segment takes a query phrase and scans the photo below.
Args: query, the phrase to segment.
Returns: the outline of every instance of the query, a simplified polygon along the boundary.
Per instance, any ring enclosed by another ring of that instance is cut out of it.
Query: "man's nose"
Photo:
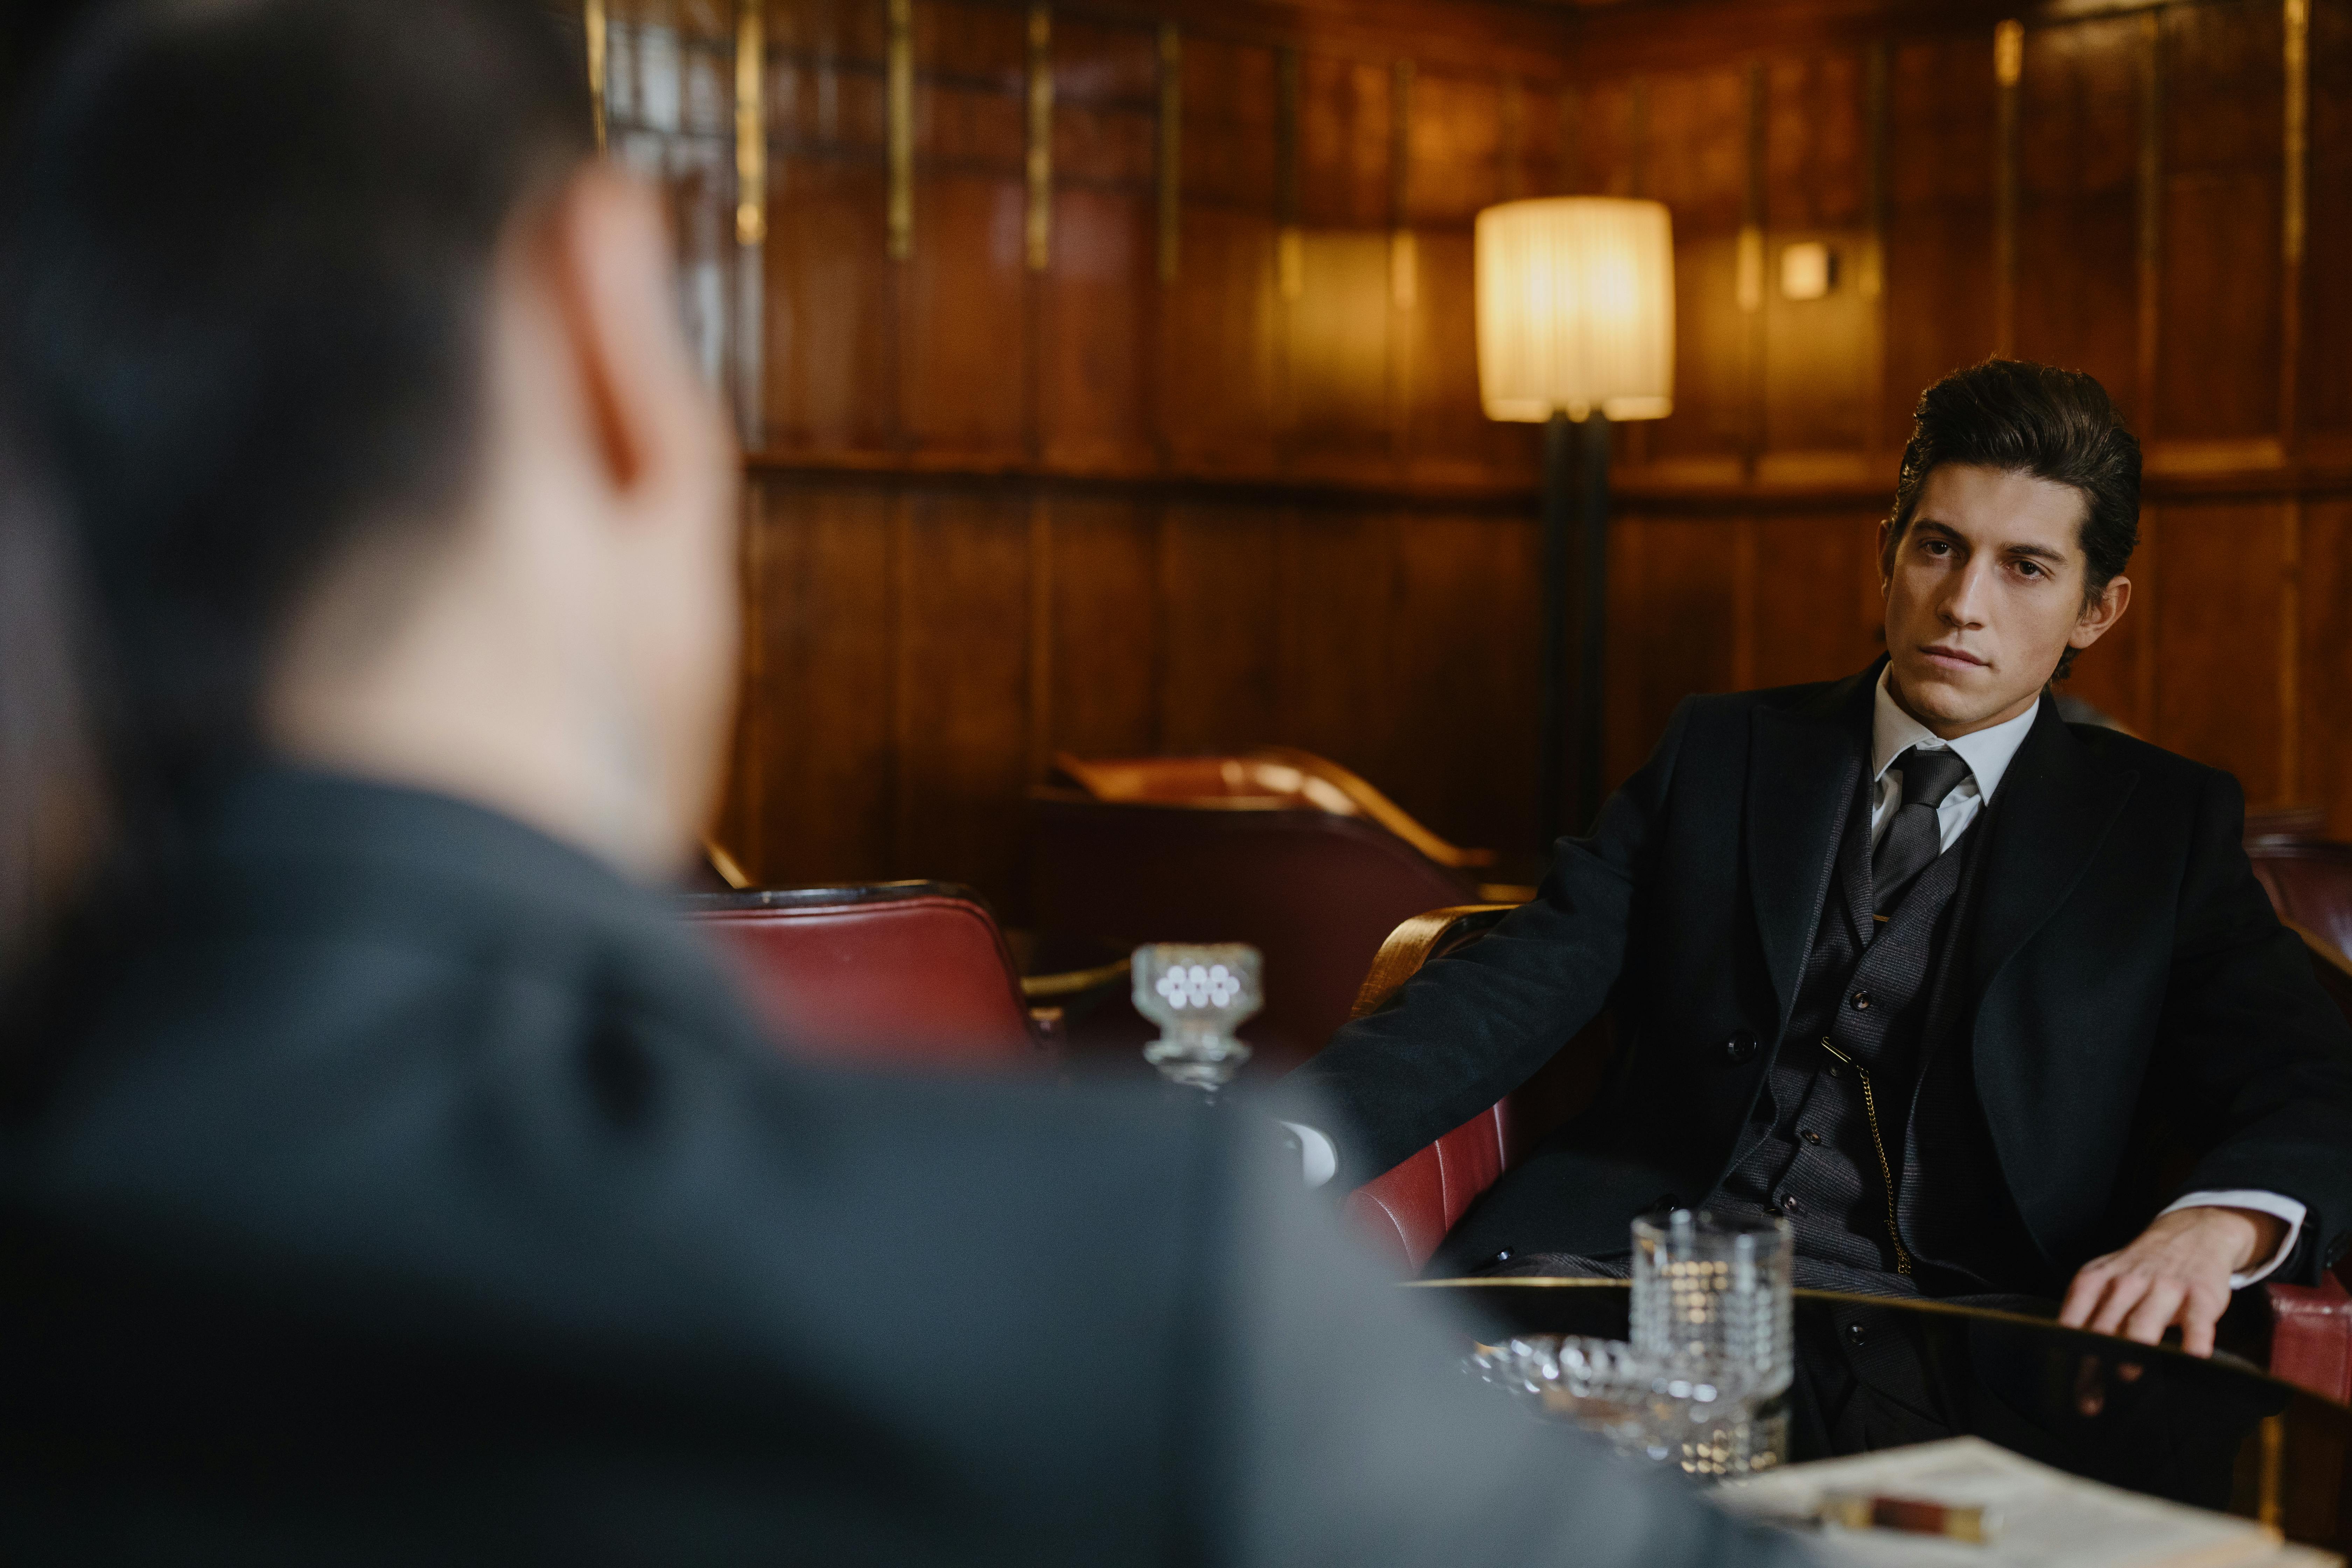
[[[1979,562],[1971,562],[1958,573],[1942,605],[1942,617],[1957,628],[1972,628],[1982,625],[1982,600],[1989,590],[1986,581],[1989,569]]]

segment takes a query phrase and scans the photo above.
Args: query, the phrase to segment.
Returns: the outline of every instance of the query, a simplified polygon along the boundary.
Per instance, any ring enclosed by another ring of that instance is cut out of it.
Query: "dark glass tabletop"
[[[2272,1378],[2250,1363],[2224,1353],[2209,1360],[2059,1326],[2044,1318],[1931,1301],[1797,1290],[1798,1384],[1791,1392],[1791,1461],[1807,1460],[1973,1434],[2043,1463],[2110,1485],[2265,1521],[2295,1541],[2346,1552],[2352,1537],[2352,1410]],[[1444,1293],[1491,1336],[1555,1332],[1625,1339],[1631,1292],[1622,1279],[1428,1280],[1407,1288]]]

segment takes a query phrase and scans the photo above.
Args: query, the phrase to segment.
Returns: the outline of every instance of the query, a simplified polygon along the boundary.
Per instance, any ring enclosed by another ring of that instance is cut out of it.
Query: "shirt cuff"
[[[2276,1251],[2260,1268],[2231,1276],[2231,1289],[2241,1289],[2262,1280],[2281,1267],[2295,1248],[2308,1208],[2301,1202],[2277,1194],[2258,1190],[2195,1191],[2175,1201],[2161,1212],[2167,1214],[2189,1207],[2211,1206],[2248,1209],[2271,1215],[2286,1223],[2285,1234]]]
[[[1280,1125],[1298,1138],[1302,1160],[1304,1185],[1310,1190],[1321,1187],[1332,1180],[1337,1171],[1337,1153],[1335,1142],[1325,1132],[1307,1125],[1291,1121],[1282,1121]]]

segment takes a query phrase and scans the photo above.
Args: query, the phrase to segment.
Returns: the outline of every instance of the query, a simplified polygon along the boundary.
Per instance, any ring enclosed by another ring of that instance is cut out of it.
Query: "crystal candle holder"
[[[1213,1092],[1230,1081],[1251,1056],[1251,1047],[1234,1036],[1234,1029],[1262,1007],[1261,955],[1254,947],[1237,943],[1201,944],[1159,943],[1137,948],[1132,961],[1133,1001],[1139,1014],[1160,1026],[1162,1036],[1144,1048],[1145,1058],[1171,1081]]]

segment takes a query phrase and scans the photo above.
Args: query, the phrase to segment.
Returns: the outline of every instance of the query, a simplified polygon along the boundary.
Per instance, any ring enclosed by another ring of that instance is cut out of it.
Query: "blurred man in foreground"
[[[191,0],[117,9],[63,57],[8,159],[0,292],[16,446],[34,481],[6,526],[58,529],[53,591],[81,582],[82,689],[111,839],[17,989],[0,1216],[12,1265],[0,1292],[0,1542],[12,1561],[702,1561],[1750,1563],[1794,1555],[1569,1433],[1510,1420],[1457,1378],[1456,1344],[1350,1257],[1252,1151],[1258,1116],[1190,1115],[1108,1090],[839,1077],[779,1064],[647,883],[678,864],[711,808],[734,661],[733,453],[672,328],[665,234],[655,196],[589,158],[576,72],[521,0]]]

